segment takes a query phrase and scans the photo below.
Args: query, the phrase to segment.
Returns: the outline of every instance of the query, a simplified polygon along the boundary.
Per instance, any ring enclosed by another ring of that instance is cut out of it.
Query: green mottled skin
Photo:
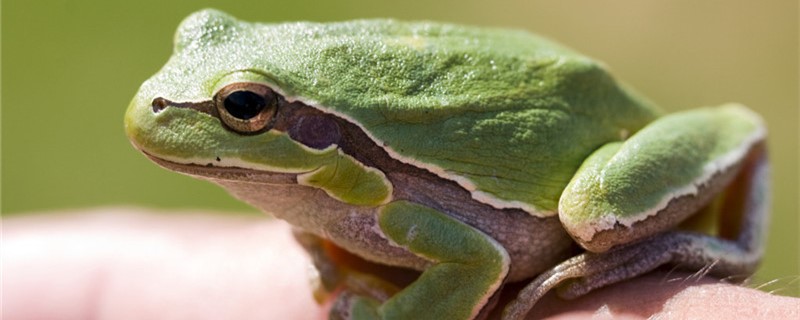
[[[561,192],[585,157],[604,143],[622,139],[622,134],[635,132],[656,117],[653,107],[622,89],[597,63],[546,40],[524,32],[476,28],[434,23],[406,23],[389,20],[368,20],[329,24],[297,23],[271,25],[244,23],[216,11],[203,11],[188,18],[177,33],[175,54],[161,71],[144,85],[133,103],[146,103],[156,95],[176,101],[197,101],[209,98],[220,85],[220,79],[237,71],[248,70],[275,84],[287,95],[299,96],[353,119],[369,133],[406,159],[441,168],[449,175],[468,179],[477,189],[501,200],[522,202],[537,211],[554,212]],[[189,148],[187,153],[174,152],[177,157],[212,157]]]

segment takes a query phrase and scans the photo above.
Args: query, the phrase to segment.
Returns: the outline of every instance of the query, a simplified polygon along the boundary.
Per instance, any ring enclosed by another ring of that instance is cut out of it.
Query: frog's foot
[[[508,272],[510,260],[505,249],[485,234],[467,225],[433,209],[405,201],[397,201],[384,206],[379,213],[378,222],[381,231],[393,242],[436,263],[421,274],[418,279],[384,302],[343,292],[332,311],[331,318],[370,319],[474,319],[482,314],[500,289]]]
[[[650,186],[632,186],[626,190],[631,192],[615,197],[607,195],[615,191],[608,167],[627,158],[614,155],[634,151],[639,159],[655,156],[665,163],[681,161],[683,156],[661,152],[663,148],[680,150],[706,134],[705,140],[718,148],[728,146],[725,160],[734,163],[709,176],[701,175],[695,193],[672,198],[665,207],[630,226],[625,224],[625,214],[612,217],[613,227],[581,238],[582,230],[572,230],[577,224],[564,224],[581,245],[591,251],[572,258],[542,274],[520,292],[517,298],[505,310],[504,319],[516,319],[524,317],[537,300],[550,290],[571,279],[558,292],[563,297],[576,297],[603,286],[638,276],[668,263],[718,276],[743,279],[753,272],[762,254],[763,236],[768,208],[769,168],[763,143],[753,143],[752,136],[738,134],[738,141],[726,141],[737,134],[725,130],[727,126],[745,127],[754,121],[735,107],[729,107],[718,111],[688,112],[675,119],[685,123],[694,121],[707,126],[704,130],[682,129],[678,126],[666,126],[657,130],[643,130],[638,134],[651,135],[616,145],[605,151],[601,149],[590,158],[573,180],[583,179],[590,184],[599,183],[600,187],[570,189],[572,182],[565,192],[569,200],[590,208],[598,202],[610,203],[617,208],[625,205],[613,201],[632,201],[642,197]],[[662,231],[667,228],[674,228],[689,215],[717,215],[717,235],[704,234],[686,231]],[[660,167],[654,165],[626,176],[632,180],[647,183],[671,181],[669,178],[650,179],[646,177],[669,177],[672,166]],[[671,137],[647,144],[641,142],[660,135],[662,139],[668,130]],[[700,161],[693,166],[705,167],[706,161]],[[691,162],[684,161],[684,165],[691,166]],[[588,198],[587,202],[574,201]],[[695,154],[693,158],[704,158]]]
[[[649,272],[662,265],[669,263],[692,270],[700,270],[719,275],[748,275],[761,254],[740,246],[735,242],[701,234],[685,232],[670,232],[635,243],[622,246],[603,253],[593,253],[589,252],[573,257],[542,274],[524,288],[506,308],[502,319],[522,319],[538,300],[551,290],[563,284],[557,291],[562,298],[570,299],[578,297],[598,288],[632,278]]]

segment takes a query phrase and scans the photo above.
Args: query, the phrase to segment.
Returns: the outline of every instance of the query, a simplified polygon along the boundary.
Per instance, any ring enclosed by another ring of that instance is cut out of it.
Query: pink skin
[[[4,219],[2,250],[2,319],[325,319],[327,309],[312,300],[307,269],[309,259],[292,238],[288,224],[256,216],[227,216],[198,213],[164,214],[132,209],[100,209],[73,213],[29,215]],[[800,299],[771,295],[755,290],[722,283],[715,279],[674,272],[670,274],[656,273],[602,289],[574,301],[565,301],[550,295],[536,305],[531,317],[637,319],[660,315],[676,319],[700,318],[709,319],[800,319]]]

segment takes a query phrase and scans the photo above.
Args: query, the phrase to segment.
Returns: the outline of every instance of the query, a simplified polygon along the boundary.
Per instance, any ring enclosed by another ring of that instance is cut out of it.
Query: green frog
[[[614,79],[602,64],[529,32],[428,22],[402,22],[391,20],[359,20],[327,24],[303,22],[276,24],[247,23],[215,10],[203,10],[185,18],[174,38],[174,53],[165,66],[142,85],[125,114],[125,131],[136,148],[164,168],[214,182],[247,203],[294,225],[305,235],[323,240],[372,263],[420,271],[420,275],[402,288],[376,277],[339,295],[332,315],[355,319],[472,319],[486,316],[505,283],[531,281],[505,309],[505,319],[521,319],[544,293],[560,285],[562,296],[575,297],[605,285],[635,277],[667,263],[693,269],[707,268],[712,275],[738,276],[752,273],[762,253],[769,197],[764,123],[757,114],[736,103],[663,115],[655,105]],[[360,271],[324,273],[324,277],[367,279]],[[692,221],[715,221],[716,232],[698,232]],[[337,261],[321,259],[318,264],[337,269]]]

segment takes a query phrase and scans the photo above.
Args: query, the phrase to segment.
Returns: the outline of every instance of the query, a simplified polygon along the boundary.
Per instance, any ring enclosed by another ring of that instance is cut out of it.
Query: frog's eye
[[[242,133],[252,133],[268,129],[273,123],[274,116],[277,109],[277,102],[275,93],[268,87],[262,84],[244,82],[246,83],[236,83],[228,85],[219,90],[214,98],[214,103],[220,117],[224,124],[233,130]]]

